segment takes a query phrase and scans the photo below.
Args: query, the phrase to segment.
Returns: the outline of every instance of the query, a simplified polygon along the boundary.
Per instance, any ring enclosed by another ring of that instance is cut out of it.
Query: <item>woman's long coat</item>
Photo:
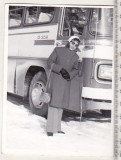
[[[54,107],[65,108],[70,110],[71,108],[75,108],[75,112],[77,109],[79,112],[80,104],[80,83],[78,74],[79,74],[78,64],[78,60],[79,58],[75,51],[72,51],[68,48],[64,47],[58,47],[57,49],[56,47],[48,59],[48,61],[47,63],[49,67],[50,68],[53,63],[51,78],[50,83],[50,92],[52,96],[51,100],[50,105]],[[62,68],[66,69],[69,73],[71,81],[68,81],[63,78],[60,73],[60,71]]]

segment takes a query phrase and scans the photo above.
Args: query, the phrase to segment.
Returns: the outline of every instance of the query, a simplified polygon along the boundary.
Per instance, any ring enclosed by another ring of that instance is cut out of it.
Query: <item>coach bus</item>
[[[21,96],[25,99],[28,99],[31,108],[34,113],[40,115],[45,115],[47,112],[47,105],[41,101],[39,97],[44,89],[47,81],[49,70],[46,63],[47,59],[54,49],[56,47],[64,47],[66,44],[69,37],[73,35],[77,35],[80,37],[81,41],[79,48],[80,51],[77,53],[80,57],[82,68],[80,86],[82,93],[80,99],[80,106],[67,109],[75,112],[83,112],[87,110],[100,110],[102,111],[111,110],[112,90],[112,71],[113,49],[113,8],[93,8],[75,7],[31,6],[18,6],[12,5],[7,7],[9,11],[8,28],[8,83],[7,88],[9,93]]]

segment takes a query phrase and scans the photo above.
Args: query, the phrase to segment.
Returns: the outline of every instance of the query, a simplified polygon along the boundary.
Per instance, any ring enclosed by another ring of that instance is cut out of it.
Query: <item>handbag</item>
[[[44,103],[48,103],[47,104],[50,102],[51,98],[51,95],[48,91],[47,93],[48,86],[50,82],[50,79],[52,70],[53,64],[52,64],[50,69],[47,82],[44,90],[41,94],[40,97],[40,101]]]

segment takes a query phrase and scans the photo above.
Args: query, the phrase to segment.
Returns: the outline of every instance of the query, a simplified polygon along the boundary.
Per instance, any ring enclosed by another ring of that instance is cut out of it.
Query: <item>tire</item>
[[[47,80],[46,79],[45,73],[41,71],[39,71],[39,72],[35,74],[31,81],[29,89],[29,102],[32,113],[33,113],[40,116],[45,116],[47,114],[47,110],[48,110],[47,104],[44,103],[40,101],[39,95],[40,96],[42,91],[44,90],[45,86]]]
[[[30,83],[32,79],[32,74],[30,73],[28,73],[25,80],[24,89],[24,100],[28,100],[29,90]]]

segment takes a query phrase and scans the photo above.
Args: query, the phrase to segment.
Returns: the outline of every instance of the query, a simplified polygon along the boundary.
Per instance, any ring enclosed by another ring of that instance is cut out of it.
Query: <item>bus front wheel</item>
[[[40,116],[43,116],[47,114],[47,104],[43,103],[40,99],[42,98],[40,98],[41,94],[44,90],[46,82],[46,76],[44,72],[39,71],[39,72],[35,74],[31,81],[29,91],[29,102],[32,113],[36,114]]]

